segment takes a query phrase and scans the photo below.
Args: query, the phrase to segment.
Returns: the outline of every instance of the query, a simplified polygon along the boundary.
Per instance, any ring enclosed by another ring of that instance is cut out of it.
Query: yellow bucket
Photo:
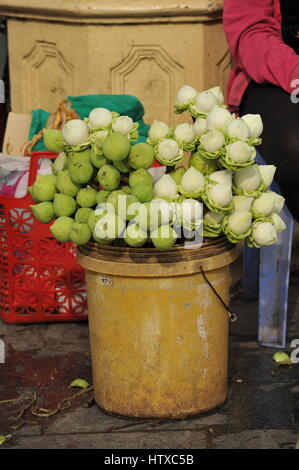
[[[162,252],[155,249],[135,249],[100,245],[93,243],[78,247],[77,260],[85,269],[88,300],[88,309],[94,391],[97,404],[108,412],[131,417],[180,418],[210,410],[225,401],[227,394],[228,338],[228,312],[202,274],[201,268],[226,304],[228,303],[230,279],[229,266],[237,257],[237,249],[225,239],[221,238],[205,244],[199,249],[186,249],[182,246],[175,246],[171,250]]]

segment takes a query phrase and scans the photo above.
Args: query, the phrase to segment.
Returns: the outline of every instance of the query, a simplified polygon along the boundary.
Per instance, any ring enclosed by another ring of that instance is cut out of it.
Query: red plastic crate
[[[34,203],[28,192],[23,198],[16,198],[0,195],[0,316],[6,323],[27,323],[73,321],[82,321],[87,319],[87,305],[84,269],[76,263],[76,246],[72,243],[61,243],[54,239],[49,229],[51,224],[42,224],[33,216],[29,206]],[[29,185],[33,184],[36,178],[39,158],[45,158],[53,159],[57,155],[47,152],[33,152],[30,160]]]

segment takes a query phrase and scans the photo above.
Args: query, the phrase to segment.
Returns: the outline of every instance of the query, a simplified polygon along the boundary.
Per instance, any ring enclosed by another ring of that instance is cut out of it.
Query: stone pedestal
[[[7,16],[12,110],[19,113],[27,113],[36,108],[43,108],[54,112],[60,101],[70,95],[106,93],[110,94],[133,94],[141,100],[146,110],[145,121],[150,124],[154,118],[172,124],[186,119],[186,115],[174,116],[173,109],[176,93],[182,85],[188,84],[200,90],[219,84],[224,91],[230,66],[230,56],[221,21],[223,0],[187,0],[182,4],[177,0],[111,0],[88,0],[82,1],[62,0],[1,0],[0,14]]]

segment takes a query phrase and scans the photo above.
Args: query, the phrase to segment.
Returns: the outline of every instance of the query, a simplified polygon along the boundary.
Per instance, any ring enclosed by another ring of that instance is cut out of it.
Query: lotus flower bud
[[[282,211],[285,202],[285,198],[282,196],[276,193],[275,194],[276,196],[274,204],[274,212],[278,214]]]
[[[105,141],[109,133],[110,132],[102,130],[94,133],[93,134],[94,141],[97,146],[97,147],[102,148]]]
[[[230,186],[232,185],[232,174],[230,170],[221,170],[213,172],[209,175],[209,179],[218,183]]]
[[[224,213],[220,214],[209,211],[204,215],[204,216],[203,220],[207,222],[208,224],[213,225],[220,225],[223,218],[225,214]]]
[[[254,244],[258,246],[269,246],[276,242],[277,240],[277,233],[275,227],[272,223],[268,222],[260,222],[253,224],[253,226],[251,236],[252,239]]]
[[[84,143],[89,138],[89,132],[87,124],[82,120],[78,119],[74,119],[69,121],[63,126],[62,131],[62,137],[65,143],[69,145],[74,147]]]
[[[226,147],[227,155],[233,162],[238,163],[245,163],[251,160],[252,160],[252,154],[250,146],[246,143],[241,141],[237,141],[230,144]]]
[[[197,118],[194,123],[193,126],[195,133],[198,137],[202,136],[203,134],[207,129],[206,119],[202,118]]]
[[[222,107],[215,105],[208,115],[206,120],[207,128],[210,129],[221,129],[227,126],[233,118],[233,117],[229,111]]]
[[[205,179],[204,175],[193,167],[190,167],[184,174],[182,177],[181,181],[181,185],[184,191],[187,192],[192,192],[197,193],[202,190],[204,189],[205,183]]]
[[[152,231],[150,236],[153,243],[156,248],[160,250],[167,250],[171,248],[175,243],[177,239],[177,235],[175,231],[171,226],[167,224],[168,225],[162,225],[154,230],[155,231]]]
[[[96,237],[100,240],[113,240],[117,238],[121,235],[124,230],[126,225],[123,219],[116,214],[111,211],[109,211],[97,221],[94,230]]]
[[[171,139],[166,139],[158,143],[158,151],[160,156],[165,160],[170,161],[174,160],[178,157],[180,150],[180,148],[178,144],[175,140]]]
[[[109,110],[105,108],[95,108],[90,112],[89,117],[89,125],[91,129],[98,129],[102,127],[109,127],[111,124],[113,117],[112,112]]]
[[[140,247],[144,245],[148,239],[147,232],[141,229],[138,223],[132,222],[134,223],[129,224],[125,232],[125,236],[124,237],[126,244],[130,246],[131,247]]]
[[[237,211],[241,210],[250,211],[253,203],[254,199],[253,197],[241,196],[243,195],[240,196],[236,195],[238,196],[233,196],[233,200],[234,210]]]
[[[259,167],[258,167],[262,178],[267,189],[272,184],[275,172],[276,172],[276,167],[273,165],[259,165]]]
[[[241,118],[248,126],[250,130],[250,137],[253,138],[259,138],[263,131],[263,123],[260,114],[246,114]]]
[[[209,91],[205,91],[200,93],[199,93],[196,99],[195,108],[195,109],[198,113],[207,114],[211,111],[214,106],[217,105],[217,98],[213,92]]]
[[[282,218],[277,214],[275,212],[273,215],[272,213],[272,218],[274,225],[275,228],[277,233],[279,233],[284,230],[286,229],[286,225]]]
[[[82,245],[87,243],[90,241],[92,234],[90,229],[87,223],[83,223],[75,222],[72,226],[70,232],[70,240],[74,243],[78,245]]]
[[[112,125],[112,129],[116,132],[125,135],[129,134],[133,129],[134,125],[134,123],[131,117],[127,116],[119,116],[114,122]]]
[[[198,93],[193,87],[186,85],[184,85],[179,91],[176,98],[176,103],[179,104],[187,104],[191,101],[195,99]]]
[[[179,124],[175,129],[174,134],[175,139],[180,140],[184,143],[188,144],[189,143],[193,141],[196,137],[196,134],[194,128],[192,124],[184,123],[183,124]]]
[[[266,192],[261,194],[261,196],[255,199],[252,205],[252,209],[257,213],[263,216],[270,216],[274,211],[275,203],[277,195],[273,192]]]
[[[246,191],[252,191],[256,190],[259,186],[261,182],[261,176],[258,165],[254,165],[242,169],[235,172],[234,177],[234,182],[235,186],[242,189]]]
[[[169,127],[166,123],[156,120],[152,123],[152,124],[149,130],[149,136],[152,140],[153,141],[157,141],[166,137],[170,131]]]
[[[236,118],[238,119],[234,119],[228,124],[227,129],[227,133],[230,138],[234,138],[243,141],[247,140],[250,136],[251,131],[250,130],[249,126],[247,125],[245,121],[240,118]]]
[[[179,211],[182,218],[185,221],[192,224],[202,219],[203,213],[202,208],[202,204],[198,201],[194,199],[186,199],[180,204]]]
[[[217,104],[219,105],[222,105],[224,102],[224,96],[219,86],[216,86],[206,90],[211,92],[216,96],[217,100]]]
[[[218,205],[222,207],[226,207],[227,206],[231,203],[233,195],[232,194],[231,186],[227,185],[219,184],[211,184],[207,189],[207,193],[211,200]]]
[[[240,210],[233,212],[228,218],[228,226],[231,231],[238,235],[242,235],[248,231],[251,225],[252,221],[252,216],[251,212],[244,210]]]
[[[205,151],[209,153],[214,153],[220,150],[223,146],[225,142],[225,140],[224,135],[220,132],[216,130],[212,130],[202,135],[200,139],[201,144]]]
[[[160,198],[167,197],[165,198],[175,199],[178,195],[177,190],[177,186],[174,180],[169,174],[165,174],[155,183],[154,188],[154,195]]]

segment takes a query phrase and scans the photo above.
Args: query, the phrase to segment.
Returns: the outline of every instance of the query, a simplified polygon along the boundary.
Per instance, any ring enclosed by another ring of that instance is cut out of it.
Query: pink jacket
[[[237,111],[249,82],[253,80],[258,83],[269,83],[279,86],[289,93],[298,87],[298,83],[291,85],[294,79],[299,79],[299,57],[292,48],[285,44],[282,39],[279,10],[279,1],[275,0],[224,0],[223,24],[226,36],[235,62],[235,66],[230,75],[227,92],[227,101],[231,110]]]

